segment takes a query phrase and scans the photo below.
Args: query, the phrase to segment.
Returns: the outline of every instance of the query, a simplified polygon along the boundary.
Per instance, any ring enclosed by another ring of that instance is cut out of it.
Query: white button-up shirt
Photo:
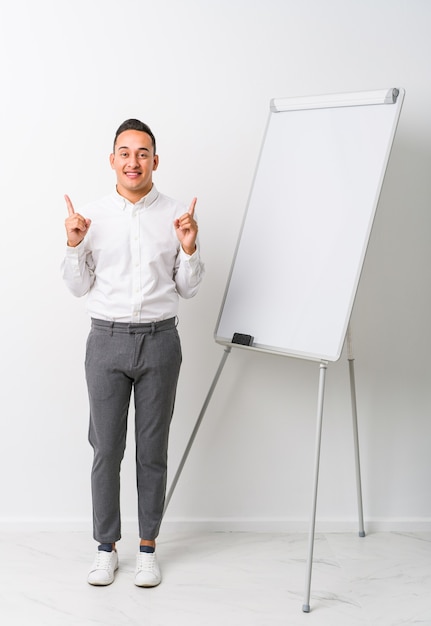
[[[204,273],[204,266],[200,259],[199,246],[191,257],[183,251],[175,232],[174,221],[188,210],[186,206],[158,192],[153,184],[151,191],[135,205],[116,192],[79,210],[80,214],[92,221],[85,239],[77,247],[67,247],[62,267],[64,280],[72,293],[79,297],[87,294],[87,308],[91,317],[105,320],[132,323],[160,321],[178,315],[178,297],[191,298],[196,294]]]

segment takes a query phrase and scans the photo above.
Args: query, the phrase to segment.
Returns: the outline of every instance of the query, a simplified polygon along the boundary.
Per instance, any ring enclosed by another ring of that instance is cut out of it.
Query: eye
[[[128,156],[128,153],[124,151],[122,151],[119,153],[120,157],[125,158]]]
[[[148,157],[148,153],[144,152],[140,152],[142,153],[139,153],[139,158],[142,159],[146,159]]]

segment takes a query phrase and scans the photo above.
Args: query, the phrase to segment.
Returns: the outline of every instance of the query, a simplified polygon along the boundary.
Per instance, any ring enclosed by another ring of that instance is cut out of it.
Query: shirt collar
[[[115,199],[119,206],[124,210],[129,206],[139,208],[145,208],[150,206],[157,198],[159,194],[157,189],[153,183],[151,190],[142,198],[138,202],[134,203],[130,202],[115,189],[114,194]]]

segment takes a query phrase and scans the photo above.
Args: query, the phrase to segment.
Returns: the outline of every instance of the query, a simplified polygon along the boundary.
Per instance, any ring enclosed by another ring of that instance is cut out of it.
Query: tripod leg
[[[355,462],[357,493],[359,528],[359,537],[365,537],[362,500],[361,473],[360,466],[359,445],[358,428],[357,411],[356,392],[354,366],[354,361],[352,339],[351,330],[349,325],[347,332],[347,345],[349,369],[351,400],[353,427],[354,450]]]
[[[163,514],[165,513],[170,501],[186,461],[196,436],[217,383],[222,371],[227,358],[231,350],[231,346],[226,346],[220,363],[203,405],[184,453],[165,500],[165,504]]]
[[[317,425],[316,435],[315,454],[314,484],[312,502],[312,511],[310,523],[306,577],[304,603],[302,608],[303,612],[310,612],[310,594],[312,569],[315,526],[317,498],[320,454],[323,412],[324,392],[327,366],[327,362],[321,362],[320,367],[319,387],[318,396]]]

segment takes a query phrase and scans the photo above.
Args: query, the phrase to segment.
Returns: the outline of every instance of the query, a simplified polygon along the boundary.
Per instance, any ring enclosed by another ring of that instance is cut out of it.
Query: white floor
[[[362,538],[350,533],[316,534],[311,592],[311,613],[303,613],[307,534],[210,533],[200,534],[171,533],[159,536],[158,553],[163,575],[162,585],[152,589],[136,588],[133,583],[134,559],[138,541],[128,533],[118,544],[120,567],[112,586],[97,589],[86,584],[86,575],[97,545],[85,533],[79,532],[66,536],[60,533],[40,532],[24,536],[7,531],[0,537],[0,624],[7,626],[124,626],[267,626],[286,625],[335,626],[419,624],[431,625],[431,533],[374,533]]]

